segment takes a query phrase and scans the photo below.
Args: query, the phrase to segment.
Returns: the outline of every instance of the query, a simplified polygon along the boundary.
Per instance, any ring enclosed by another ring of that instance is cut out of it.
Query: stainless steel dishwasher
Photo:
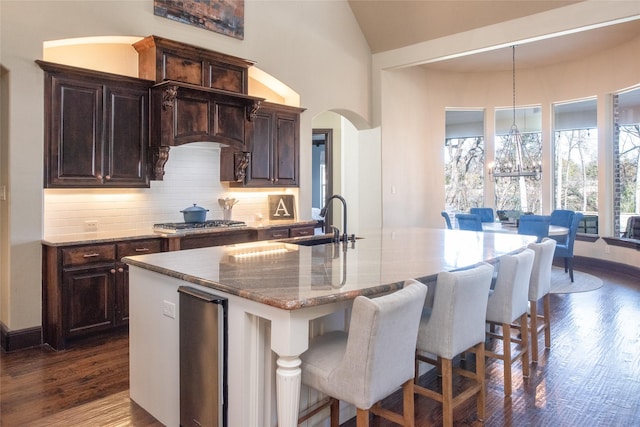
[[[183,427],[227,427],[227,419],[227,299],[190,287],[181,286],[178,290],[179,294],[180,344],[180,424]]]

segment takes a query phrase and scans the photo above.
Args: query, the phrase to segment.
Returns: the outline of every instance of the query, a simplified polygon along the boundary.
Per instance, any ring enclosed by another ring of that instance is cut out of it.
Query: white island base
[[[309,321],[349,307],[349,301],[294,310],[284,310],[133,266],[130,266],[130,398],[165,425],[171,427],[180,425],[179,322],[179,286],[188,286],[228,298],[228,426],[296,426],[300,396],[300,356],[308,347]],[[175,304],[175,319],[162,313],[166,303]]]

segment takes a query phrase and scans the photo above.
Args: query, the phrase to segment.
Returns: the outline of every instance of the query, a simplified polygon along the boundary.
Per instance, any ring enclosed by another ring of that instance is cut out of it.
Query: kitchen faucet
[[[347,231],[347,204],[345,200],[342,196],[336,194],[329,197],[326,202],[324,207],[320,210],[320,216],[324,218],[326,217],[327,210],[329,205],[332,200],[337,199],[341,201],[343,206],[343,217],[344,227],[343,240],[345,245],[348,243],[349,239]],[[337,228],[333,227],[334,231]],[[327,229],[325,226],[325,233]],[[355,242],[355,235],[353,239]],[[339,241],[339,236],[337,240]]]

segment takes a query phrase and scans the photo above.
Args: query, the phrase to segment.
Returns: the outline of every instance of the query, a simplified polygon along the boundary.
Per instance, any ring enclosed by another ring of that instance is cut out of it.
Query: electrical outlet
[[[84,222],[85,226],[85,231],[90,232],[94,231],[98,231],[98,221],[96,220],[87,220]]]
[[[173,319],[175,319],[176,315],[175,308],[175,304],[171,302],[164,300],[163,303],[163,315]]]

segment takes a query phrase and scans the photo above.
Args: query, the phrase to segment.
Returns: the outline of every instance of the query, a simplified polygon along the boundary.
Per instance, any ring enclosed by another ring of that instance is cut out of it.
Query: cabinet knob
[[[105,175],[105,180],[110,180],[111,178],[110,174],[109,176],[108,174],[106,177]]]
[[[115,274],[116,270],[115,269],[111,269],[110,272],[113,274]]]
[[[118,267],[118,272],[120,273],[124,272],[124,268],[120,267],[119,269]]]

